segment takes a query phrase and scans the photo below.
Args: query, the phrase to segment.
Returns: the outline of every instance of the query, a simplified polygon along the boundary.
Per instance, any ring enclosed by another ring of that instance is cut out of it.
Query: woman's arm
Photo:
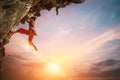
[[[27,15],[26,17],[26,20],[29,24],[30,20],[30,19]]]

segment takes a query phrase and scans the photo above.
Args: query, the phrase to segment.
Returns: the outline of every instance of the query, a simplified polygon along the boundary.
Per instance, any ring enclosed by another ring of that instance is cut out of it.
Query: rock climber
[[[30,17],[26,16],[26,21],[27,21],[29,25],[29,29],[27,30],[23,28],[20,28],[14,32],[10,31],[12,34],[17,33],[25,34],[28,35],[28,39],[29,45],[33,46],[36,51],[38,50],[34,43],[32,41],[35,35],[37,35],[36,32],[35,28],[34,30],[35,19],[37,18],[33,17],[29,18]]]

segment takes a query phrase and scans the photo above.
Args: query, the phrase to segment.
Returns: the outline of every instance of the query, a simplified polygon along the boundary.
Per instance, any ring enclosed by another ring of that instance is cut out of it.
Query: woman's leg
[[[28,30],[27,30],[23,28],[20,28],[16,31],[14,32],[16,33],[18,32],[22,34],[27,34]]]
[[[28,42],[29,40],[29,45],[33,46],[36,51],[39,50],[37,48],[32,41],[34,36],[33,34],[33,36],[29,36]]]
[[[28,30],[21,28],[17,29],[19,30],[13,31],[10,30],[9,35],[10,33],[10,37],[11,36],[16,33],[27,34]]]

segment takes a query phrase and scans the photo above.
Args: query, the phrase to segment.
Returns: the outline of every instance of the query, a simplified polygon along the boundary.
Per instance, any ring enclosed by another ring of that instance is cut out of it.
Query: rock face
[[[6,56],[5,55],[4,51],[5,49],[4,50],[4,45],[8,43],[9,42],[10,34],[9,34],[12,29],[20,23],[18,22],[24,23],[25,21],[25,16],[27,15],[31,16],[29,15],[33,15],[37,17],[40,16],[40,11],[43,10],[51,10],[54,6],[56,9],[56,14],[58,14],[58,9],[62,7],[63,8],[67,5],[71,4],[72,3],[81,3],[85,1],[83,0],[0,0],[0,80],[2,80],[1,74],[2,70],[2,57]]]

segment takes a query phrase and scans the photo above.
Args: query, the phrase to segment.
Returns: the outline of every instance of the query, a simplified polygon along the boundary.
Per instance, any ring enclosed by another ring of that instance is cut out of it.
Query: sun
[[[59,67],[56,63],[51,63],[48,65],[49,69],[53,72],[55,72],[59,71],[60,68]]]

